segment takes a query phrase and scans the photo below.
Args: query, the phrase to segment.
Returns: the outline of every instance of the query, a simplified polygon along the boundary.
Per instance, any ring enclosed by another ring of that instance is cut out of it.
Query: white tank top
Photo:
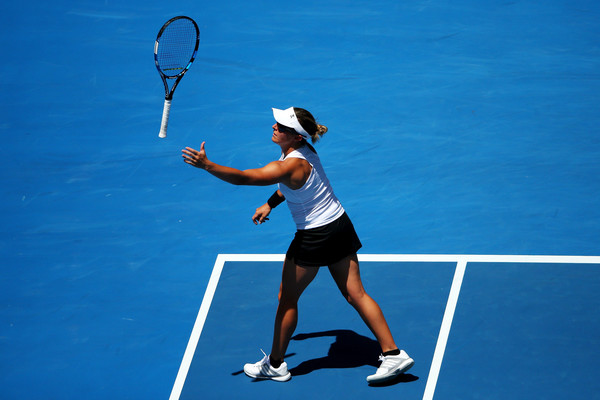
[[[310,163],[312,168],[309,177],[305,183],[300,189],[294,190],[280,183],[279,189],[285,197],[288,206],[298,229],[302,230],[314,228],[322,226],[334,221],[345,212],[340,202],[335,195],[319,159],[318,155],[306,145],[293,151],[285,157],[281,155],[280,162],[287,158],[298,158],[303,159]]]

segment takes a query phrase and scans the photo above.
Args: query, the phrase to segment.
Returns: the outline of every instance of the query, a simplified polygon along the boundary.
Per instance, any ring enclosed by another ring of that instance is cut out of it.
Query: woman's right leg
[[[271,352],[270,356],[272,360],[283,361],[289,342],[295,330],[298,319],[298,301],[302,293],[314,278],[318,272],[318,268],[312,267],[307,268],[296,265],[294,261],[286,258],[283,268],[279,297],[279,303],[275,319],[273,340]]]
[[[331,274],[343,295],[347,300],[357,311],[378,340],[382,350],[382,362],[376,373],[367,377],[367,381],[371,383],[383,382],[389,380],[411,368],[415,361],[403,351],[397,348],[387,323],[379,306],[365,291],[361,280],[357,255],[353,254],[329,267]]]
[[[361,280],[358,260],[355,253],[330,266],[329,269],[332,276],[342,294],[350,304],[354,307],[375,336],[384,352],[397,349],[397,347],[384,316],[378,304],[366,293]]]

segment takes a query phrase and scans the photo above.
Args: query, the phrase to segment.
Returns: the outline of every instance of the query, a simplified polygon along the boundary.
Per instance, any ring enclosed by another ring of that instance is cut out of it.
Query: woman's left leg
[[[286,258],[283,268],[279,297],[279,303],[275,319],[273,340],[271,352],[270,356],[272,360],[283,361],[289,342],[297,325],[298,315],[298,301],[302,293],[318,273],[318,268],[314,267],[305,268],[298,265],[292,260]]]
[[[285,381],[289,380],[291,376],[284,361],[284,357],[290,340],[296,327],[298,318],[298,300],[304,290],[314,278],[318,272],[318,268],[306,268],[296,265],[293,260],[286,258],[283,268],[279,297],[279,303],[275,319],[272,348],[269,356],[266,355],[261,361],[253,364],[245,364],[244,371],[248,376],[258,379],[272,379],[278,381]]]

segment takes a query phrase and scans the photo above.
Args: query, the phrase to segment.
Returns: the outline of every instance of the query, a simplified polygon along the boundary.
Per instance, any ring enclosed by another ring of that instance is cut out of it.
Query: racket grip
[[[170,111],[171,105],[171,100],[166,99],[164,105],[160,130],[159,135],[160,138],[165,138],[167,135],[167,129]]]

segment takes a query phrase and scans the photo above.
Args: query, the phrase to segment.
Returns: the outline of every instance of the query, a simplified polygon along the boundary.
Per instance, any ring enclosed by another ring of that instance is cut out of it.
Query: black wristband
[[[271,208],[275,208],[285,200],[285,198],[278,195],[277,191],[268,199],[267,203]]]

